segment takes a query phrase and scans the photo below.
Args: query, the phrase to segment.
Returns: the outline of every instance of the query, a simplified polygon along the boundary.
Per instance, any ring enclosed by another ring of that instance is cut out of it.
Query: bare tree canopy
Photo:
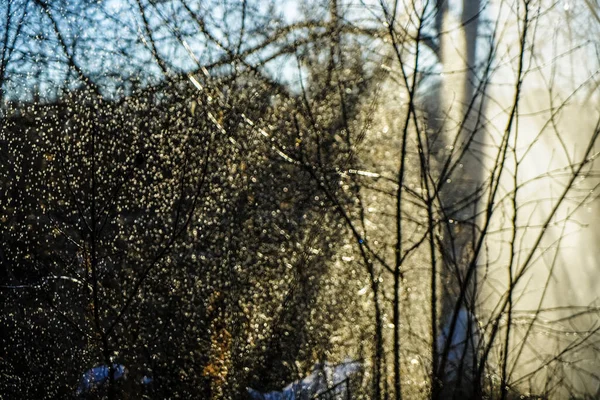
[[[0,3],[0,399],[269,399],[292,398],[353,399],[438,399],[595,398],[600,395],[598,260],[600,101],[599,94],[600,7],[597,1],[503,0],[283,0],[8,0]]]

